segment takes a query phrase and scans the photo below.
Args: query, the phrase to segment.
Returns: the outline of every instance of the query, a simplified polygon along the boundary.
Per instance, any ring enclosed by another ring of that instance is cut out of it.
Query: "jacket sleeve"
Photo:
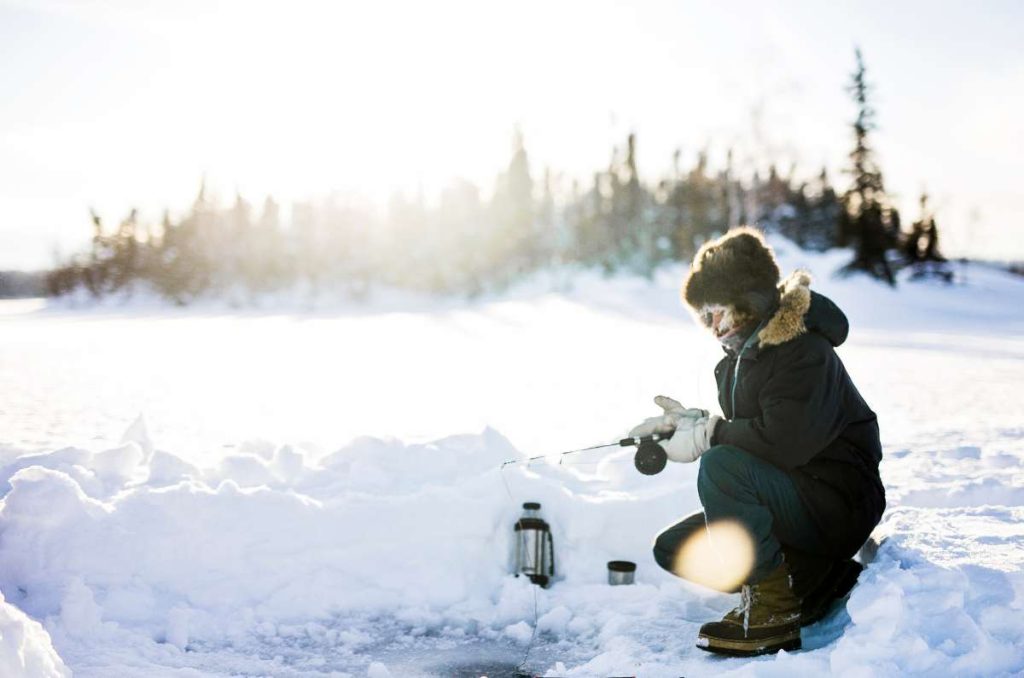
[[[797,341],[784,347],[777,358],[774,373],[767,380],[758,395],[760,417],[719,422],[714,434],[714,443],[734,445],[785,470],[789,470],[804,465],[831,443],[842,431],[845,425],[844,409],[841,399],[839,360],[824,339],[807,341]]]

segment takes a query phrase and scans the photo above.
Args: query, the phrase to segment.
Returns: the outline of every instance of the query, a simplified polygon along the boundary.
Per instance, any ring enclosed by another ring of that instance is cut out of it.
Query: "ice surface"
[[[162,310],[137,306],[0,312],[0,592],[0,675],[66,675],[65,663],[79,676],[509,676],[521,662],[540,676],[802,675],[1019,675],[1024,669],[1024,418],[1019,393],[1024,377],[1024,288],[1020,281],[979,269],[957,288],[907,285],[897,293],[863,280],[836,281],[824,274],[816,285],[844,307],[854,327],[841,356],[880,418],[886,453],[882,471],[891,504],[876,536],[882,543],[847,604],[804,633],[805,651],[746,661],[715,658],[693,647],[697,627],[734,606],[733,598],[688,585],[657,569],[649,545],[660,528],[698,507],[694,466],[673,464],[657,477],[637,474],[629,450],[611,449],[505,467],[501,462],[612,440],[652,412],[651,396],[664,393],[715,410],[711,367],[721,353],[678,305],[678,266],[648,281],[581,276],[542,281],[467,306],[393,299],[375,306],[292,311]],[[547,591],[507,575],[511,527],[524,500],[539,500],[553,529],[559,578]],[[615,558],[637,561],[636,586],[608,587],[604,563]],[[838,255],[808,255],[782,244],[785,267],[801,263],[822,274],[836,267]]]

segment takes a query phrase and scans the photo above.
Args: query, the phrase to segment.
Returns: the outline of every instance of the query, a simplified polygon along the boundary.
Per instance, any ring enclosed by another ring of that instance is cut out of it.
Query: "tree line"
[[[202,185],[190,210],[178,220],[165,213],[160,223],[142,223],[135,209],[112,228],[93,212],[91,246],[55,267],[45,278],[49,294],[61,295],[82,287],[98,297],[143,285],[182,305],[199,296],[234,290],[254,295],[299,285],[315,290],[343,290],[356,298],[381,285],[438,293],[474,295],[500,289],[534,271],[550,266],[577,265],[649,275],[662,263],[688,260],[703,242],[741,224],[750,224],[786,235],[801,247],[821,251],[836,247],[850,247],[854,254],[844,273],[863,272],[895,285],[895,269],[912,266],[916,277],[936,276],[949,281],[953,276],[938,247],[938,229],[923,195],[920,218],[907,230],[889,198],[870,143],[876,120],[865,68],[859,49],[848,89],[856,106],[846,190],[838,191],[824,168],[810,180],[798,180],[793,166],[784,172],[773,166],[763,173],[735,166],[731,151],[722,167],[712,168],[704,151],[690,167],[681,167],[681,152],[675,151],[671,171],[652,184],[642,181],[637,170],[638,138],[632,133],[611,151],[609,163],[586,182],[574,181],[568,192],[557,190],[551,170],[534,177],[522,134],[515,133],[511,158],[487,198],[469,181],[453,182],[430,204],[422,195],[395,194],[382,211],[353,197],[294,203],[286,224],[279,204],[269,197],[257,208],[239,195],[229,207],[219,207]]]

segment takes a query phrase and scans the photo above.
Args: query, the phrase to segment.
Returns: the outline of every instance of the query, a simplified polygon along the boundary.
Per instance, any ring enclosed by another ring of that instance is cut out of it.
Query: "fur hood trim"
[[[812,280],[808,271],[796,270],[779,284],[780,297],[779,307],[758,335],[759,345],[764,346],[772,346],[785,343],[807,332],[805,317],[810,308],[811,302],[810,284]]]

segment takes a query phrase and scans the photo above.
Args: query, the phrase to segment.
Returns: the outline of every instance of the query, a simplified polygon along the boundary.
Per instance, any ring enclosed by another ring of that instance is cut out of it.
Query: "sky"
[[[764,167],[772,161],[807,178],[827,166],[841,189],[854,109],[844,89],[860,45],[873,83],[879,128],[873,139],[888,188],[907,219],[917,217],[917,195],[928,190],[949,255],[1024,260],[1024,215],[1016,183],[1024,174],[1024,48],[1019,38],[1024,3],[992,0],[985,3],[923,2],[707,2],[509,1],[241,2],[222,0],[0,0],[0,269],[38,269],[84,246],[91,234],[90,207],[113,224],[135,206],[145,219],[158,220],[165,207],[178,215],[190,205],[202,179],[224,203],[239,193],[257,205],[269,194],[282,203],[341,193],[383,202],[394,190],[435,192],[458,177],[488,190],[510,156],[514,128],[521,128],[535,177],[550,167],[565,185],[607,166],[611,148],[635,130],[642,178],[653,182],[670,168],[673,150],[681,148],[684,167],[706,148],[714,169],[732,147],[741,163]]]

